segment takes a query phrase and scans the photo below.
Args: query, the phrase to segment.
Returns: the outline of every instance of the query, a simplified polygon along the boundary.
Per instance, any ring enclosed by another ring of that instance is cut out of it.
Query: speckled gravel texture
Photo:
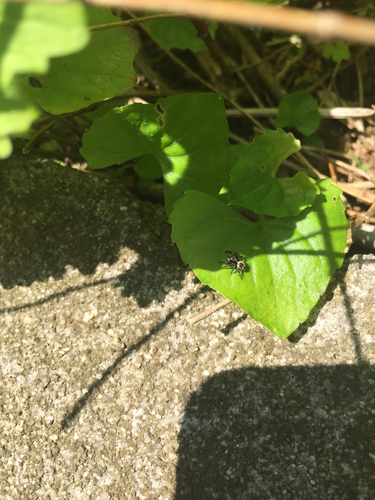
[[[201,284],[183,263],[168,237],[169,230],[162,209],[137,200],[116,182],[70,169],[18,158],[1,162],[0,274],[1,290],[0,328],[1,348],[0,499],[190,500],[201,499],[245,500],[375,499],[375,298],[375,257],[354,256],[334,278],[328,290],[305,324],[287,339],[281,340],[232,304],[190,327],[186,320],[221,300],[222,296]]]

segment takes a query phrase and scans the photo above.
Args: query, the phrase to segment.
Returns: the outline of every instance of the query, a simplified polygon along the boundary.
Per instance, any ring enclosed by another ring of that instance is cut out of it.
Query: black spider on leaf
[[[228,253],[227,259],[219,262],[220,263],[224,264],[221,269],[231,268],[232,270],[230,274],[231,274],[232,276],[233,272],[237,271],[241,279],[242,279],[244,271],[245,272],[247,272],[247,265],[245,261],[244,262],[244,257],[240,255],[236,252],[231,251],[227,251],[224,253]]]

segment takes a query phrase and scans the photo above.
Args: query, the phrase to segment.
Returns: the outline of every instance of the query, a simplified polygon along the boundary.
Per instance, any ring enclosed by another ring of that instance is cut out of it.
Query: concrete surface
[[[375,257],[353,256],[335,277],[308,321],[287,339],[281,340],[232,304],[191,327],[186,320],[222,299],[221,295],[200,284],[184,264],[168,238],[169,231],[162,208],[138,201],[116,183],[48,163],[38,164],[28,159],[13,159],[1,163],[0,276],[1,289],[0,330],[0,401],[0,499],[189,500],[195,499],[256,500],[306,499],[369,500],[375,498],[375,334]]]

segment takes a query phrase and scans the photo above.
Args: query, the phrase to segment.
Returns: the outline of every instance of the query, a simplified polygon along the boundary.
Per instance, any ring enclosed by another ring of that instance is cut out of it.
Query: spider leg
[[[240,258],[239,257],[237,252],[229,251],[225,251],[225,253],[229,253],[231,255],[235,256],[236,258]]]
[[[227,265],[222,266],[221,269],[221,270],[224,269],[228,269],[232,267],[233,266],[231,266],[227,264]]]

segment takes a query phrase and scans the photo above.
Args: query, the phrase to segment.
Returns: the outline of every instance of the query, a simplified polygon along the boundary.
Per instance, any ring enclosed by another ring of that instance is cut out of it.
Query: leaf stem
[[[186,18],[187,16],[183,14],[178,14],[170,13],[168,14],[157,14],[128,20],[114,23],[110,23],[91,27],[87,31],[92,32],[108,29],[130,26],[144,22],[149,21],[168,18]]]

